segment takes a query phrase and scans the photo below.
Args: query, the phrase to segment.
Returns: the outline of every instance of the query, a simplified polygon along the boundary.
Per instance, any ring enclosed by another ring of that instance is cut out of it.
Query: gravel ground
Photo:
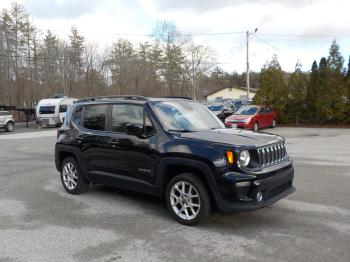
[[[244,214],[223,215],[219,213],[213,214],[207,223],[194,227],[185,227],[175,222],[168,214],[163,202],[159,199],[141,194],[100,186],[92,187],[87,193],[77,196],[68,195],[62,188],[58,174],[54,166],[54,154],[53,150],[56,136],[56,130],[45,130],[41,132],[21,132],[20,126],[14,134],[0,134],[0,261],[179,261],[309,261],[350,261],[350,129],[278,128],[265,132],[275,132],[286,137],[288,151],[295,163],[295,185],[298,191],[270,207]]]

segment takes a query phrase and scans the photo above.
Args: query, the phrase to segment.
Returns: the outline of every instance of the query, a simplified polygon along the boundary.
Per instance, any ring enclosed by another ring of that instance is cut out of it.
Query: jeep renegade
[[[258,209],[272,204],[294,191],[293,183],[294,169],[286,150],[284,139],[277,135],[228,128],[211,112],[203,105],[193,100],[182,98],[150,98],[138,96],[113,96],[90,98],[76,101],[68,110],[64,124],[58,131],[55,149],[55,158],[56,168],[60,173],[63,186],[69,194],[78,194],[87,189],[90,183],[104,184],[163,197],[170,212],[178,222],[187,225],[193,225],[205,219],[214,205],[224,213],[240,212]]]

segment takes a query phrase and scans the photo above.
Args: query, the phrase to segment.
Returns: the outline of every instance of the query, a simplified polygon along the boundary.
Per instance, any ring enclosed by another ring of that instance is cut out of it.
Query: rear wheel
[[[169,183],[167,187],[166,196],[166,200],[168,209],[172,215],[179,223],[190,226],[194,225],[206,219],[210,213],[210,198],[206,187],[201,180],[194,175],[190,173],[183,173],[173,178]]]
[[[5,127],[6,131],[9,132],[13,132],[14,130],[14,123],[12,122],[8,122]]]
[[[82,175],[78,164],[76,160],[72,157],[68,157],[63,161],[61,169],[61,179],[63,186],[68,193],[73,194],[79,194],[87,190],[89,184]]]
[[[260,131],[259,130],[259,125],[256,121],[256,123],[254,123],[253,130],[256,132]]]
[[[272,128],[275,128],[276,126],[276,121],[277,120],[273,119],[272,124]]]

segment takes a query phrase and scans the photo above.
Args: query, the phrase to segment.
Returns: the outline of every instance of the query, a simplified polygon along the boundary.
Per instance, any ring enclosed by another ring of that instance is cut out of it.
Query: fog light
[[[261,190],[260,192],[259,190],[256,195],[256,200],[259,202],[261,202],[263,197],[262,194]]]

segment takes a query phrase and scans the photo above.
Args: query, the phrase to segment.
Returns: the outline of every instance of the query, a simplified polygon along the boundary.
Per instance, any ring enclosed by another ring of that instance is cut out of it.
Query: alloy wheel
[[[72,163],[68,162],[63,166],[62,175],[63,181],[65,185],[69,190],[74,190],[78,183],[78,175],[76,167],[72,164]]]
[[[191,220],[195,218],[198,214],[200,210],[201,206],[200,197],[196,189],[193,185],[186,181],[179,181],[173,186],[170,192],[170,200],[173,211],[181,218],[185,220]]]

